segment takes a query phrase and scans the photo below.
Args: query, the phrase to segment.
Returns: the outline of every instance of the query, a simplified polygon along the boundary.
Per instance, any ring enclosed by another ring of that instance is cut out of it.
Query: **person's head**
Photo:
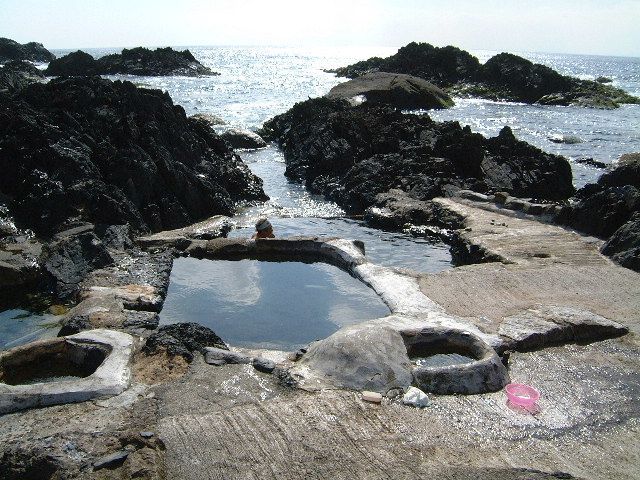
[[[258,235],[263,235],[270,234],[274,231],[272,225],[267,218],[260,218],[256,223],[255,225],[256,231]]]

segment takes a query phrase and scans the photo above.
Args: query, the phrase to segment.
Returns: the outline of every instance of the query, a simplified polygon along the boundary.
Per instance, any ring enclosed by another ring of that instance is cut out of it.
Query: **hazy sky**
[[[0,0],[0,35],[22,42],[39,41],[49,48],[216,45],[357,46],[401,46],[411,41],[423,41],[441,46],[450,44],[467,49],[599,54],[640,56],[640,0],[448,0],[374,0],[370,1],[330,0],[313,1],[289,0]]]

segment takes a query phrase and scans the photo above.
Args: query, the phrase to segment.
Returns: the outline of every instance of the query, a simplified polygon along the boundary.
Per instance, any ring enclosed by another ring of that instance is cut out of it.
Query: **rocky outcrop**
[[[189,362],[193,361],[193,352],[206,353],[206,347],[213,347],[220,349],[229,350],[224,341],[208,328],[196,323],[178,323],[176,324],[166,325],[161,327],[148,338],[143,350],[146,353],[151,355],[155,353],[159,350],[165,350],[171,355],[179,355],[184,357]]]
[[[38,69],[28,62],[15,60],[5,64],[4,67],[0,68],[0,93],[5,92],[11,93],[20,90],[33,82],[42,81],[44,78],[44,74]]]
[[[97,74],[96,61],[93,56],[80,50],[70,53],[51,62],[49,64],[45,72],[47,76],[74,76],[93,75]]]
[[[112,81],[95,78],[56,79],[46,84],[32,84],[13,97],[0,97],[0,130],[4,131],[0,143],[0,193],[9,199],[9,213],[20,226],[33,229],[39,236],[49,236],[79,221],[110,225],[130,225],[134,233],[181,227],[216,214],[231,214],[235,201],[242,199],[265,199],[260,182],[205,122],[187,118],[183,109],[173,104],[168,94],[155,90],[139,89],[129,82]]]
[[[232,149],[257,149],[266,147],[267,143],[257,134],[252,132],[236,129],[229,129],[219,135]]]
[[[13,40],[6,38],[0,38],[0,63],[4,63],[16,60],[21,61],[26,61],[46,63],[55,59],[56,57],[44,47],[41,43],[31,42],[24,44],[20,44]]]
[[[426,43],[412,42],[399,49],[395,55],[386,58],[374,57],[346,67],[336,69],[331,71],[339,76],[354,78],[373,72],[382,72],[403,73],[423,78],[440,87],[447,87],[475,77],[481,66],[477,58],[465,51],[452,46],[439,48]]]
[[[573,195],[571,169],[566,159],[546,153],[515,138],[509,128],[505,127],[498,137],[488,139],[455,122],[434,122],[428,116],[406,115],[390,107],[362,105],[353,108],[347,102],[321,98],[296,104],[291,110],[265,123],[262,133],[269,139],[275,140],[282,146],[287,164],[286,176],[304,182],[314,192],[327,195],[352,212],[359,212],[375,204],[377,195],[392,189],[400,189],[419,201],[444,195],[451,186],[480,192],[505,191],[513,195],[558,200]]]
[[[380,72],[370,73],[333,87],[327,95],[328,98],[346,100],[356,104],[364,100],[371,104],[378,104],[389,105],[403,109],[441,109],[450,107],[454,105],[453,101],[444,91],[423,79],[409,75]]]
[[[636,211],[628,221],[618,228],[605,244],[602,249],[602,253],[609,256],[615,261],[621,265],[636,271],[640,272],[640,212]]]
[[[169,47],[156,49],[154,51],[141,47],[131,49],[125,49],[119,54],[107,55],[96,60],[90,55],[79,50],[51,62],[44,74],[51,76],[64,76],[101,75],[126,74],[145,76],[187,76],[218,75],[204,66],[193,56],[189,50],[176,51]]]
[[[477,59],[467,52],[451,46],[439,48],[426,43],[413,42],[399,49],[396,54],[387,58],[376,57],[345,67],[330,71],[338,75],[353,78],[373,72],[385,72],[402,73],[421,77],[452,94],[492,99],[551,105],[572,105],[601,108],[615,108],[624,103],[640,103],[640,99],[620,89],[595,81],[583,80],[563,75],[548,67],[509,53],[501,53],[491,58],[482,66]]]
[[[576,193],[576,201],[572,206],[569,213],[568,224],[581,231],[608,240],[601,251],[624,266],[640,272],[640,153],[622,155],[615,168],[602,175],[596,184],[588,184]]]

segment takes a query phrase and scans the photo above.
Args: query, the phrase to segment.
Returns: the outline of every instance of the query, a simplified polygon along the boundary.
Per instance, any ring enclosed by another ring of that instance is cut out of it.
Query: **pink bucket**
[[[528,385],[516,383],[513,383],[506,385],[505,390],[509,401],[515,405],[526,407],[532,407],[540,397],[540,393],[534,388]]]

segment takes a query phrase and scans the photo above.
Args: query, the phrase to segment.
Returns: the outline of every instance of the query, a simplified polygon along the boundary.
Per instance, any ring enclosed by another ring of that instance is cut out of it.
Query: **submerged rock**
[[[389,105],[403,109],[439,109],[448,108],[454,105],[453,100],[441,89],[423,79],[409,75],[382,72],[370,73],[333,87],[327,95],[328,98],[345,100],[358,104],[357,97],[362,96],[369,104],[380,104]]]
[[[265,199],[262,183],[205,122],[187,118],[183,109],[173,104],[168,94],[155,90],[137,88],[129,82],[111,81],[94,77],[57,79],[45,84],[31,84],[12,97],[0,96],[0,130],[4,131],[0,143],[0,194],[9,198],[9,213],[19,226],[32,229],[40,236],[50,236],[79,220],[104,225],[130,225],[133,233],[178,228],[217,214],[231,214],[236,201],[243,199]]]
[[[45,74],[49,76],[58,76],[63,75],[70,76],[127,74],[145,76],[173,76],[177,75],[186,76],[217,75],[208,68],[204,66],[193,56],[189,50],[176,51],[169,47],[152,50],[141,47],[130,49],[123,49],[120,54],[107,55],[96,60],[90,55],[81,51],[77,51],[50,62]]]
[[[268,121],[261,132],[269,139],[277,141],[283,149],[287,165],[286,174],[289,178],[304,182],[313,192],[326,195],[351,212],[360,212],[375,204],[377,195],[396,188],[419,200],[427,200],[443,195],[452,187],[470,189],[478,192],[503,191],[516,196],[561,200],[573,194],[571,167],[565,158],[546,153],[516,138],[507,126],[496,137],[488,139],[455,122],[435,122],[425,115],[406,115],[388,106],[363,105],[352,107],[345,101],[322,98],[298,103],[291,110]]]
[[[13,40],[6,38],[0,38],[0,63],[4,63],[16,60],[21,61],[41,62],[44,63],[54,60],[56,57],[44,47],[41,43],[31,42],[24,44],[20,44]]]

